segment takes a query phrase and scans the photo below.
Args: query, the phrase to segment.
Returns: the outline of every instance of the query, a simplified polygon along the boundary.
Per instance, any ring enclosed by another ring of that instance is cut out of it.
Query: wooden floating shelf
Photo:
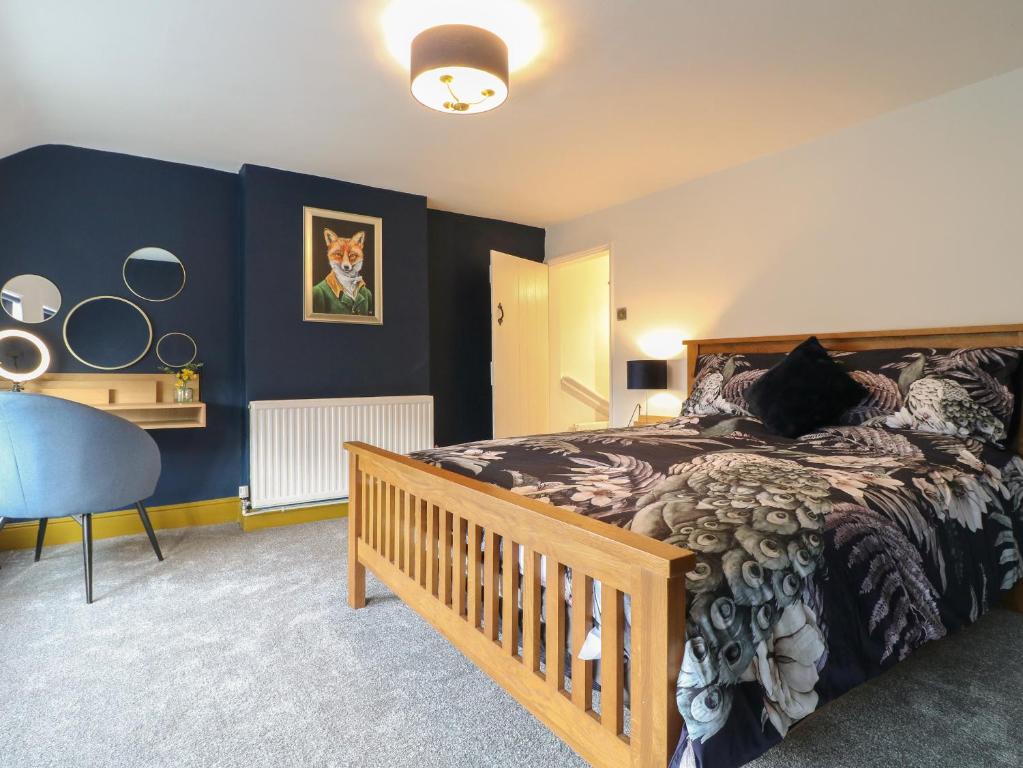
[[[194,402],[180,403],[174,401],[175,379],[171,374],[52,373],[26,383],[25,390],[78,402],[114,414],[146,430],[196,428],[204,428],[206,424],[206,404],[199,401],[199,378],[195,377],[189,386],[193,393]]]
[[[150,403],[148,404],[118,404],[93,406],[102,410],[113,413],[134,423],[146,430],[182,428],[201,428],[206,426],[206,403]]]

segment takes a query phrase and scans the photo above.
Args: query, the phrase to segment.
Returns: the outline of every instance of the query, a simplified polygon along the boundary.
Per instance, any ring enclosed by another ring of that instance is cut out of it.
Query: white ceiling
[[[0,156],[43,143],[66,143],[234,170],[246,161],[427,195],[431,206],[545,226],[810,140],[886,111],[1023,66],[1023,1],[1007,0],[533,0],[547,39],[539,59],[512,77],[510,101],[494,112],[471,116],[446,116],[420,107],[408,94],[407,75],[385,50],[378,20],[386,0],[121,0],[0,0]]]

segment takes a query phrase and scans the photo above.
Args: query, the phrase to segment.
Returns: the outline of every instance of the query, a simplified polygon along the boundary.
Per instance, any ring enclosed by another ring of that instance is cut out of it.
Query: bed
[[[1008,426],[995,441],[928,432],[905,409],[879,416],[887,399],[927,374],[917,354],[900,355],[885,364],[892,379],[863,377],[874,393],[858,423],[824,428],[795,440],[770,435],[741,409],[702,412],[700,402],[721,399],[721,389],[694,393],[697,413],[649,427],[498,440],[437,449],[410,458],[356,442],[345,445],[350,454],[348,582],[350,606],[364,607],[367,568],[583,757],[595,766],[737,766],[770,748],[822,704],[886,669],[922,645],[966,625],[1000,601],[1022,611],[1020,543],[1023,539],[1023,462],[1019,454],[1019,371],[1012,375],[1013,400],[991,374],[961,386],[955,365],[1004,353],[972,353],[979,348],[1010,349],[1023,346],[1023,325],[817,335],[835,356],[854,355],[866,350],[955,350],[926,363],[952,370],[946,386],[973,393],[985,404],[969,413],[983,427],[1000,408]],[[733,389],[754,370],[734,370],[748,356],[786,353],[804,339],[803,335],[687,341],[688,381],[706,384],[713,376],[696,377],[698,364],[723,366]]]

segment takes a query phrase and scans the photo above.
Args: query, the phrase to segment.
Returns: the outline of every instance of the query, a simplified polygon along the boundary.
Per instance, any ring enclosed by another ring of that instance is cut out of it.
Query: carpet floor
[[[0,759],[3,768],[105,766],[367,766],[582,766],[581,760],[370,575],[367,610],[351,611],[345,605],[345,521],[331,521],[242,534],[234,525],[158,532],[167,560],[158,564],[144,536],[95,542],[95,604],[84,605],[79,546],[48,548],[37,565],[28,550],[0,553]],[[784,744],[753,764],[752,768],[839,768],[867,766],[1023,766],[1023,616],[996,610],[968,631],[925,648],[891,672],[832,703],[792,732]]]

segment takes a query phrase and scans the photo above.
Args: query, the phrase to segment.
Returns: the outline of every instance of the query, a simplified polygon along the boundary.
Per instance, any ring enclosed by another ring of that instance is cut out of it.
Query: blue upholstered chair
[[[152,495],[161,471],[160,454],[155,442],[144,430],[121,418],[88,406],[39,394],[0,392],[0,528],[5,520],[39,520],[35,560],[39,561],[48,518],[79,517],[82,529],[86,600],[92,603],[92,517],[94,513],[115,510],[134,505],[159,560],[164,559],[142,500]]]

